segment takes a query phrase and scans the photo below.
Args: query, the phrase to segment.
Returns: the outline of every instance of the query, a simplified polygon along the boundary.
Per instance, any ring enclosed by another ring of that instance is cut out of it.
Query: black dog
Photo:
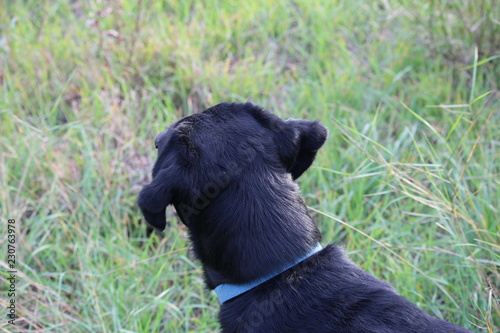
[[[360,269],[348,259],[342,249],[330,244],[323,249],[319,246],[320,234],[307,209],[295,180],[311,165],[318,150],[326,140],[327,130],[321,123],[302,120],[283,120],[250,103],[242,104],[223,103],[178,121],[156,138],[158,158],[154,166],[152,182],[144,187],[139,196],[139,205],[148,223],[162,230],[166,227],[165,210],[167,205],[173,204],[182,221],[188,227],[195,254],[203,265],[207,288],[216,289],[222,304],[219,319],[224,332],[337,332],[341,333],[386,332],[471,332],[460,327],[430,316],[396,293],[388,283],[379,280]]]

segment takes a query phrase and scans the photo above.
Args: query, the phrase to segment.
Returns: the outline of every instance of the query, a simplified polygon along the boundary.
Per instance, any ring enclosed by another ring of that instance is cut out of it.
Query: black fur
[[[153,169],[153,181],[142,190],[139,196],[139,205],[148,223],[159,229],[165,229],[165,207],[170,204],[174,205],[182,221],[188,228],[195,254],[203,266],[207,287],[211,289],[223,283],[239,284],[254,280],[305,255],[321,238],[317,227],[309,215],[295,180],[310,166],[327,136],[327,129],[318,122],[299,120],[283,120],[253,104],[231,104],[223,103],[178,121],[157,137],[158,158]],[[396,293],[388,283],[378,280],[353,264],[338,246],[328,245],[318,253],[279,275],[222,305],[219,318],[223,332],[340,332],[344,333],[381,332],[470,332],[460,327],[430,316]]]

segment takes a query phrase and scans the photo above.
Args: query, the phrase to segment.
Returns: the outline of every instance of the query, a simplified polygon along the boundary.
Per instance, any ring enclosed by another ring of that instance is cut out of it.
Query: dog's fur
[[[319,242],[321,237],[317,227],[309,215],[295,180],[310,166],[327,136],[327,129],[318,122],[299,120],[283,120],[253,104],[231,104],[223,103],[178,121],[156,138],[158,158],[154,166],[152,182],[144,187],[139,196],[139,205],[148,223],[159,229],[165,229],[165,208],[171,203],[188,229],[195,255],[202,262],[207,287],[212,289],[221,284],[241,284],[266,276],[277,268],[295,262],[307,253]],[[340,246],[328,245],[324,249],[286,271],[243,294],[222,304],[219,319],[223,332],[340,332],[344,333],[381,332],[470,332],[460,327],[430,316],[396,293],[390,284],[379,280],[359,268],[348,259]]]

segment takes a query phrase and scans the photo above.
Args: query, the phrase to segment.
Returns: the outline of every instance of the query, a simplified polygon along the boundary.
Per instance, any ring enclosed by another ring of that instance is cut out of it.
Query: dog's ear
[[[290,152],[295,148],[295,154],[293,160],[288,166],[288,170],[291,174],[294,180],[300,177],[304,171],[308,169],[314,160],[317,152],[319,150],[326,140],[328,133],[327,128],[317,121],[311,121],[291,119],[285,122],[287,128],[291,128],[295,131],[293,137],[294,143],[293,148],[289,150],[289,155],[291,156]]]
[[[285,121],[275,115],[264,110],[258,106],[251,103],[247,103],[243,105],[260,124],[274,132],[274,141],[278,149],[280,159],[291,174],[294,180],[301,176],[304,171],[312,164],[317,152],[326,140],[328,133],[327,129],[323,125],[317,121],[312,121],[292,119]]]
[[[139,195],[138,200],[138,204],[148,224],[160,230],[164,230],[166,223],[166,218],[165,214],[167,205],[171,203],[174,184],[172,182],[175,178],[170,167],[159,171],[155,176],[153,180],[150,184],[144,186]]]

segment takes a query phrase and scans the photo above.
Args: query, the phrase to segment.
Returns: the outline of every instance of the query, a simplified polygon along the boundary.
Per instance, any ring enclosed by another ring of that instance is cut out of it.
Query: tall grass
[[[499,81],[500,67],[498,2],[489,0],[475,2],[458,0],[376,2],[315,0],[311,1],[155,1],[151,0],[95,1],[4,1],[0,6],[0,190],[2,222],[15,217],[17,225],[17,318],[15,328],[2,318],[0,329],[5,332],[217,332],[218,303],[213,294],[204,289],[200,265],[192,260],[185,229],[170,210],[166,232],[148,237],[135,200],[139,189],[149,181],[149,172],[155,157],[153,138],[173,120],[223,101],[253,101],[283,117],[319,118],[330,130],[330,137],[314,165],[300,180],[303,194],[324,235],[324,242],[342,242],[358,266],[393,284],[400,293],[430,313],[478,332],[500,331],[499,283],[500,249]],[[6,232],[2,232],[2,267],[6,269]],[[8,275],[1,274],[3,296]],[[5,308],[9,299],[1,297],[0,307]]]

